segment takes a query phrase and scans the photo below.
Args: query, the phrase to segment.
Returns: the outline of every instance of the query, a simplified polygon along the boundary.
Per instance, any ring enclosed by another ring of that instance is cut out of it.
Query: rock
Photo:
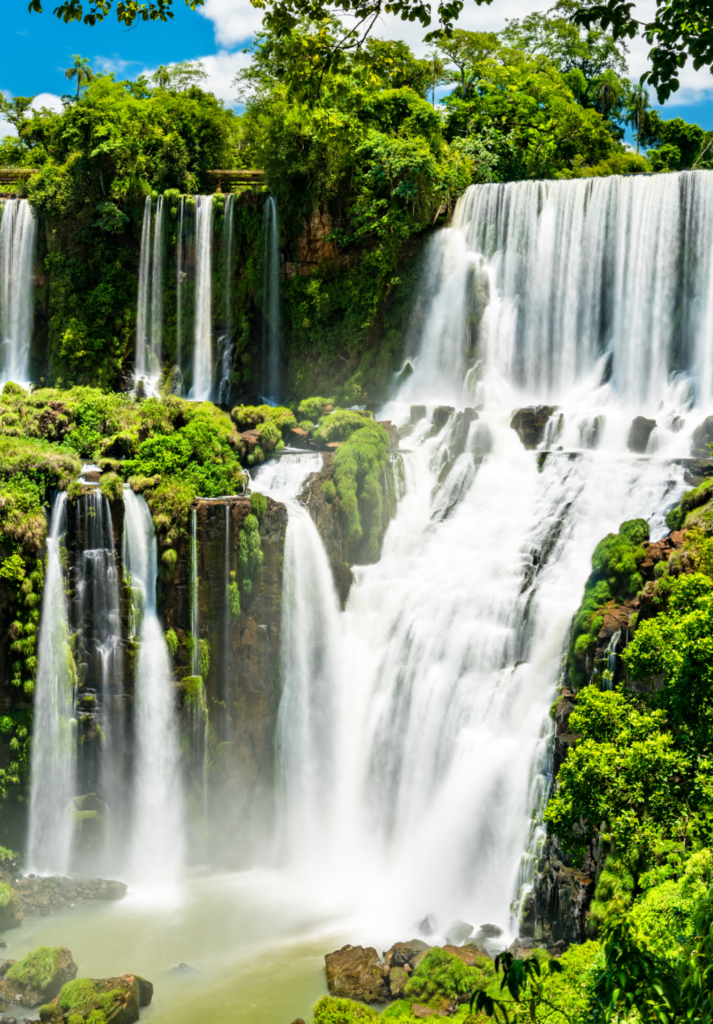
[[[428,937],[436,933],[438,929],[438,923],[436,918],[433,914],[429,914],[416,924],[417,930],[423,935]]]
[[[413,405],[410,409],[410,421],[411,425],[415,425],[426,416],[426,405]]]
[[[387,1002],[390,998],[390,991],[381,969],[376,951],[373,947],[366,947],[346,945],[339,950],[327,955],[325,959],[327,975],[328,990],[331,995],[370,1003],[377,1002]]]
[[[4,1014],[0,1015],[0,1024],[18,1024],[17,1019],[14,1017]]]
[[[516,431],[524,447],[529,450],[537,447],[544,440],[546,425],[557,410],[557,406],[531,406],[515,410],[512,415],[510,427]]]
[[[390,969],[388,975],[390,992],[393,999],[400,999],[404,997],[404,990],[409,978],[409,973],[403,967],[395,966]]]
[[[301,1018],[297,1018],[291,1023],[294,1024],[305,1024],[305,1021]]]
[[[440,432],[446,424],[455,411],[455,407],[445,406],[440,406],[435,409],[433,413],[431,422],[432,426],[431,431],[432,436]]]
[[[398,388],[414,373],[414,369],[411,363],[407,361],[397,377],[396,386]]]
[[[384,961],[388,968],[395,967],[404,967],[408,965],[414,970],[424,953],[431,947],[421,940],[414,939],[406,942],[396,942],[384,955]]]
[[[171,969],[171,973],[192,974],[199,973],[186,963],[181,962],[176,966]]]
[[[24,913],[21,900],[17,891],[8,884],[3,881],[0,885],[0,926],[3,930],[19,927],[24,917]]]
[[[383,428],[389,437],[390,448],[395,449],[399,448],[399,433],[397,429],[391,421],[377,421],[379,426]]]
[[[0,949],[4,949],[7,948],[7,942],[2,938],[0,938]]]
[[[446,931],[446,943],[450,945],[457,946],[461,945],[474,933],[474,926],[459,920],[452,923]]]
[[[40,947],[28,954],[7,971],[0,985],[0,1001],[8,1003],[19,1003],[25,1006],[32,1007],[46,1003],[59,993],[63,986],[76,977],[78,966],[73,962],[71,952],[65,947]]]
[[[110,1024],[132,1024],[139,1019],[139,1009],[151,1003],[153,992],[153,984],[138,976],[128,974],[120,977],[101,979],[80,979],[64,986],[57,996],[49,1003],[41,1007],[40,1020],[45,1024],[56,1024],[70,1016],[74,1022],[77,1017],[82,1020],[89,1019],[94,1011],[101,1009]],[[101,999],[103,1004],[108,992],[112,994],[112,1000],[108,1006],[99,1004]]]
[[[711,451],[709,446],[713,441],[713,416],[709,416],[698,426],[693,431],[691,443],[691,456],[697,458],[711,458]]]
[[[425,1019],[436,1015],[443,1016],[442,1012],[432,1008],[418,1004],[411,1004],[411,1015],[418,1019]]]
[[[649,440],[651,434],[657,425],[655,420],[649,419],[638,415],[632,422],[629,433],[627,442],[629,450],[636,453],[645,453]]]
[[[478,945],[473,943],[463,946],[456,946],[448,944],[443,947],[444,950],[451,954],[459,957],[466,966],[474,966],[478,957],[486,956],[490,958],[488,953]]]
[[[482,935],[489,938],[495,938],[500,937],[503,933],[503,929],[496,925],[492,924],[482,924],[479,929],[478,935]]]

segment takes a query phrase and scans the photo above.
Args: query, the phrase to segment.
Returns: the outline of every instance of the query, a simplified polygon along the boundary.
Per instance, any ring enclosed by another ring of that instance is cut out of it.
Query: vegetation
[[[37,991],[45,989],[56,977],[60,969],[60,948],[41,946],[25,955],[22,959],[15,963],[5,974],[6,979]]]

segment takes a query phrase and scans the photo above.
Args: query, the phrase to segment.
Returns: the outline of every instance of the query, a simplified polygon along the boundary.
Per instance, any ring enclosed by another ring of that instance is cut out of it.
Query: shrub
[[[256,518],[261,521],[267,510],[267,498],[258,492],[252,492],[250,496],[251,508],[253,514]]]
[[[379,1019],[378,1013],[365,1004],[348,999],[324,996],[317,1003],[313,1008],[314,1024],[360,1024],[360,1022],[375,1021]]]
[[[410,1000],[440,1007],[444,999],[451,1001],[459,1001],[464,1000],[477,990],[484,990],[494,975],[494,966],[489,957],[484,956],[476,958],[476,966],[467,967],[459,957],[435,946],[427,952],[406,984],[405,994]]]
[[[317,397],[301,400],[297,412],[298,418],[305,420],[316,421],[323,415],[328,412],[333,408],[333,400]]]
[[[347,558],[354,561],[359,554],[372,561],[378,558],[381,543],[388,521],[388,514],[385,505],[385,486],[384,473],[389,455],[389,437],[379,424],[370,422],[355,431],[337,451],[334,458],[334,480],[340,500],[340,515],[345,538]]]
[[[118,501],[123,499],[123,482],[119,476],[114,472],[102,473],[100,488],[102,493],[109,501]]]
[[[321,490],[322,494],[327,502],[331,503],[337,498],[337,491],[334,483],[330,478],[322,484]]]
[[[3,908],[9,905],[13,898],[13,889],[8,883],[0,883],[0,907]]]
[[[174,629],[170,628],[165,635],[166,643],[169,651],[172,657],[175,657],[178,649],[178,639]]]
[[[244,520],[240,534],[238,552],[239,565],[245,577],[250,580],[255,577],[262,567],[263,559],[259,529],[259,522],[255,515],[249,514]]]
[[[354,432],[364,427],[369,417],[359,412],[340,409],[322,418],[314,436],[317,441],[323,444],[346,441]]]

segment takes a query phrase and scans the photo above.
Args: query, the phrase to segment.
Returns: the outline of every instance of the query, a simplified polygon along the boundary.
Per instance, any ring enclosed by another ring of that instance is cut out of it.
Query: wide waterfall
[[[264,209],[263,294],[262,391],[267,400],[277,404],[281,397],[280,332],[280,246],[277,204],[271,195],[266,201]]]
[[[0,382],[12,381],[26,385],[29,379],[29,358],[33,321],[33,299],[32,294],[36,236],[36,218],[30,203],[25,200],[10,199],[0,207],[0,340],[2,347],[0,354]]]
[[[211,195],[195,197],[195,215],[196,219],[195,232],[195,308],[193,362],[193,382],[189,397],[195,400],[200,401],[210,399],[213,379],[212,314],[212,223],[213,199]]]
[[[32,755],[28,863],[34,870],[65,873],[69,870],[73,822],[68,809],[75,790],[76,722],[73,717],[76,671],[69,639],[65,581],[60,550],[66,528],[66,493],[59,493],[53,504],[47,543],[47,556],[39,638]]]
[[[156,587],[158,571],[157,545],[152,519],[145,500],[126,486],[124,490],[125,520],[123,559],[138,609],[139,629],[138,637],[139,651],[136,670],[134,743],[135,747],[132,847],[130,853],[130,875],[137,885],[166,886],[176,882],[183,864],[185,843],[178,729],[168,650],[156,609]]]

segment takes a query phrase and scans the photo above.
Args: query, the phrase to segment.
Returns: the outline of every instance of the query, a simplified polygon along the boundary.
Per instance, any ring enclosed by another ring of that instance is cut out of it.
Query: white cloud
[[[263,13],[252,5],[249,0],[205,0],[205,5],[198,9],[200,14],[212,22],[217,43],[223,48],[234,47],[243,42],[249,42],[251,38],[261,27]]]
[[[58,95],[46,92],[44,92],[35,96],[31,105],[31,109],[36,110],[47,109],[56,111],[61,113],[64,108],[61,99]]]
[[[193,58],[201,63],[208,75],[208,79],[201,82],[200,87],[212,93],[231,107],[237,105],[237,89],[231,84],[237,72],[250,65],[251,56],[240,51],[231,52],[224,49],[215,54]],[[156,68],[145,68],[142,73],[148,77],[154,74]]]
[[[93,62],[94,69],[118,75],[124,75],[129,67],[140,64],[140,61],[122,59],[120,56],[115,55],[111,57],[95,56]]]

